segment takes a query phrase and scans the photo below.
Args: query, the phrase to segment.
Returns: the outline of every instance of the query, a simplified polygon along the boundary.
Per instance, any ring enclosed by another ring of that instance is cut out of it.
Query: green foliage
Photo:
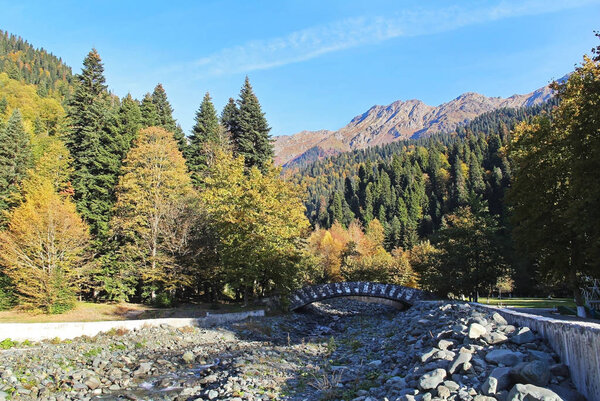
[[[197,186],[201,184],[203,174],[208,167],[209,160],[212,155],[212,149],[216,146],[225,146],[227,142],[224,137],[215,109],[210,97],[209,93],[206,93],[202,102],[196,114],[195,119],[196,123],[193,128],[185,154],[188,167],[192,175],[194,183]]]
[[[243,156],[247,167],[257,166],[261,171],[265,172],[273,158],[274,153],[270,135],[269,134],[270,128],[263,113],[259,102],[247,77],[241,90],[238,105],[233,124],[225,121],[226,128],[231,129],[231,137],[236,154]],[[233,112],[228,104],[227,108],[228,114]],[[229,114],[224,118],[229,119]]]
[[[6,338],[0,342],[0,348],[4,349],[4,350],[12,348],[18,344],[18,342],[13,341],[9,338]]]
[[[72,79],[71,68],[65,65],[62,60],[42,49],[36,49],[21,38],[17,36],[9,34],[0,30],[0,71],[8,74],[11,79],[22,80],[29,84],[33,84],[37,86],[37,93],[42,97],[53,97],[59,100],[65,99],[70,93],[70,83]]]
[[[114,188],[118,180],[124,141],[119,133],[110,130],[111,106],[103,72],[103,66],[99,55],[94,48],[85,58],[82,73],[75,76],[76,88],[69,105],[68,114],[70,121],[70,130],[67,140],[67,144],[73,159],[73,186],[78,210],[90,226],[92,234],[104,238],[107,233],[111,210],[114,202]]]
[[[600,277],[598,261],[600,254],[600,190],[595,183],[600,182],[600,117],[597,105],[600,101],[600,61],[584,57],[584,62],[565,82],[552,84],[561,102],[550,118],[540,118],[529,124],[521,124],[516,130],[510,149],[512,157],[515,161],[514,179],[509,198],[514,209],[513,222],[515,226],[515,235],[523,253],[531,259],[541,275],[551,282],[567,282],[574,292],[578,305],[582,304],[579,281],[582,275]]]
[[[21,115],[17,108],[12,114],[4,128],[0,130],[0,227],[6,223],[6,212],[11,206],[15,204],[15,197],[20,190],[20,185],[33,161],[30,137],[25,131]]]
[[[155,88],[152,94],[152,102],[156,108],[157,120],[155,126],[159,126],[172,133],[175,140],[177,142],[179,151],[185,154],[185,149],[187,145],[186,139],[182,129],[176,122],[172,115],[173,110],[167,98],[167,94],[160,82]]]

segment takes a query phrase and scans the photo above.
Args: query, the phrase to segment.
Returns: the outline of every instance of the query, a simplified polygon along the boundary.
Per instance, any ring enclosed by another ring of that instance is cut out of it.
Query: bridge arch
[[[308,286],[300,289],[293,292],[290,296],[290,310],[293,311],[315,302],[338,297],[359,297],[378,298],[401,303],[406,306],[410,306],[416,302],[433,298],[432,294],[424,291],[399,285],[368,282],[339,282]]]

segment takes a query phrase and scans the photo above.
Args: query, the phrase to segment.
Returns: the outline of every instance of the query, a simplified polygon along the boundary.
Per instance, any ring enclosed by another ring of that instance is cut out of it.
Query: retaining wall
[[[589,401],[600,401],[600,324],[587,322],[559,320],[552,318],[518,312],[513,310],[496,308],[480,304],[475,305],[500,313],[511,325],[526,326],[537,332],[539,336],[547,340],[553,349],[560,357],[562,362],[569,366],[571,378],[579,392],[583,394]]]
[[[8,338],[14,341],[22,341],[26,340],[37,341],[56,338],[63,339],[70,339],[85,335],[90,337],[114,329],[136,330],[145,327],[155,327],[163,325],[174,327],[183,327],[188,326],[207,327],[213,325],[242,320],[251,317],[261,317],[265,315],[264,309],[246,312],[219,314],[209,314],[205,317],[199,318],[172,318],[114,321],[84,322],[38,323],[6,323],[0,324],[0,340]]]

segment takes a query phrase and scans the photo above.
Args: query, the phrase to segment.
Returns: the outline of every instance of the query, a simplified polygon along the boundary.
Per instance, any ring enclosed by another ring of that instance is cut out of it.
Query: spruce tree
[[[187,145],[186,139],[182,129],[176,122],[172,114],[173,113],[173,109],[168,100],[166,92],[160,82],[155,88],[152,94],[152,101],[156,108],[158,116],[158,122],[156,125],[172,133],[178,145],[179,150],[183,153]]]
[[[221,134],[221,130],[215,108],[211,100],[209,93],[207,92],[204,97],[195,117],[196,124],[193,127],[189,145],[186,149],[186,162],[190,171],[192,172],[194,184],[198,185],[200,177],[198,175],[208,167],[207,159],[209,151],[209,147],[216,145],[223,145]]]
[[[142,126],[142,115],[138,101],[132,98],[131,94],[128,94],[122,101],[117,116],[117,124],[120,136],[123,142],[121,146],[122,152],[121,159],[124,159],[132,144]]]
[[[157,109],[155,104],[153,102],[151,93],[146,93],[141,103],[140,109],[141,113],[141,121],[142,127],[159,126],[159,118]]]
[[[109,124],[110,114],[110,103],[103,73],[104,69],[99,54],[93,49],[84,60],[84,66],[81,73],[75,76],[76,88],[68,109],[68,115],[70,122],[70,130],[67,140],[67,145],[73,159],[73,186],[78,210],[89,224],[93,234],[101,237],[107,232],[111,209],[114,202],[114,188],[117,183],[121,160],[121,152],[118,146],[121,142],[118,133],[113,132]]]
[[[263,113],[259,102],[250,84],[248,77],[246,77],[244,85],[241,90],[238,102],[239,109],[236,116],[232,132],[232,139],[236,153],[243,156],[247,167],[257,166],[260,170],[264,171],[267,165],[272,159],[274,154],[273,147],[269,133],[270,129]]]
[[[4,215],[3,211],[7,210],[14,202],[12,198],[19,188],[19,185],[26,175],[28,167],[31,167],[32,159],[32,154],[29,136],[25,131],[20,111],[16,108],[8,120],[4,129],[0,129],[0,227],[4,223]]]
[[[230,97],[228,102],[225,106],[223,110],[220,118],[221,124],[225,130],[230,135],[234,131],[235,123],[237,117],[238,109],[234,99]]]

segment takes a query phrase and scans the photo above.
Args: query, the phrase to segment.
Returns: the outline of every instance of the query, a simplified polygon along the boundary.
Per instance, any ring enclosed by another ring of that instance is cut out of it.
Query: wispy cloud
[[[386,17],[361,17],[345,19],[324,25],[316,26],[293,32],[285,36],[264,40],[251,41],[238,46],[224,49],[188,64],[182,67],[198,77],[221,75],[267,69],[308,60],[328,53],[381,42],[395,38],[425,35],[450,31],[461,27],[514,17],[544,14],[600,2],[599,0],[527,0],[523,1],[502,1],[484,6],[462,7],[457,6],[438,9],[417,8]]]

